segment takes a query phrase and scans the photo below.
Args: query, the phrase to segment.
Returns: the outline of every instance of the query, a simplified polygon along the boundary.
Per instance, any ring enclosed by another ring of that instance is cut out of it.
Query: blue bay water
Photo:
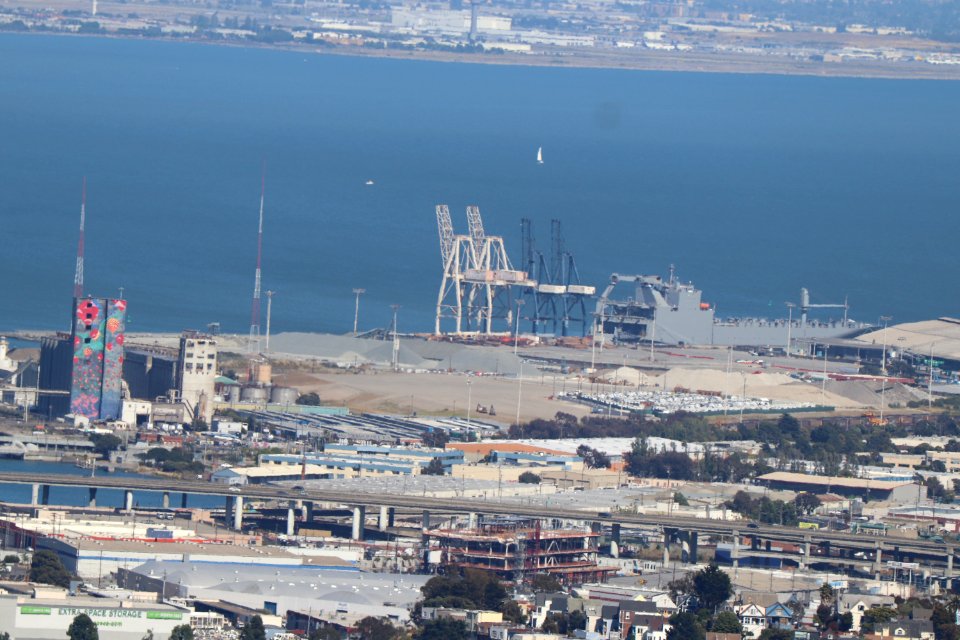
[[[465,205],[479,204],[489,233],[505,236],[514,261],[520,261],[520,217],[533,218],[540,247],[549,249],[549,219],[560,218],[584,280],[601,286],[610,273],[665,273],[670,262],[703,289],[722,315],[785,314],[784,301],[797,299],[801,285],[811,289],[815,302],[839,302],[849,294],[853,317],[870,322],[883,313],[900,321],[959,314],[955,257],[960,197],[960,83],[521,67],[418,62],[165,42],[0,34],[0,218],[2,225],[0,328],[67,328],[81,179],[88,176],[86,289],[110,296],[122,286],[130,302],[130,330],[177,330],[219,320],[226,330],[244,332],[249,324],[261,162],[267,162],[263,289],[275,289],[273,330],[350,330],[354,286],[368,289],[361,303],[361,327],[386,326],[392,302],[401,304],[400,329],[429,330],[441,272],[433,205],[449,203],[458,231],[466,232]],[[536,148],[542,144],[545,164],[535,164]]]
[[[67,475],[77,476],[89,475],[89,470],[82,469],[73,464],[4,459],[0,459],[0,472],[42,473],[50,476]],[[82,487],[64,487],[50,486],[50,505],[83,506],[88,505],[88,490]],[[6,484],[0,483],[0,493],[4,502],[22,504],[30,504],[32,490],[30,485]],[[124,503],[124,492],[120,490],[100,489],[97,493],[97,505],[101,507],[122,507]],[[223,506],[225,500],[213,496],[201,495],[190,495],[186,506],[193,508],[215,508]],[[162,493],[142,491],[134,491],[135,505],[142,507],[162,507]],[[108,472],[98,469],[97,475],[114,478],[121,477],[144,478],[149,476],[121,471]],[[181,505],[181,494],[175,493],[170,495],[170,507],[177,508]]]

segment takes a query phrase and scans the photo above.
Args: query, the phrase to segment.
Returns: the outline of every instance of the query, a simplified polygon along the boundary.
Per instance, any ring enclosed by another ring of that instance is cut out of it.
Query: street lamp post
[[[356,335],[358,331],[359,297],[367,291],[362,288],[353,288],[352,290],[355,295],[355,311],[353,327],[353,334]]]
[[[272,298],[275,292],[271,290],[264,292],[267,297],[266,333],[265,344],[265,352],[269,353],[270,345],[271,320],[272,306]]]
[[[466,382],[467,386],[468,393],[467,414],[467,422],[468,428],[470,427],[472,407],[472,381],[468,378]]]
[[[516,356],[518,352],[519,334],[520,310],[524,303],[524,299],[519,299],[516,301],[517,307],[517,312],[515,333],[514,354]]]
[[[883,344],[882,361],[881,372],[885,377],[887,372],[886,365],[887,332],[888,321],[892,319],[892,316],[880,316],[879,320],[880,319],[883,323],[883,339],[882,337]]]
[[[521,411],[522,389],[523,367],[523,361],[521,358],[520,363],[520,368],[518,378],[518,398],[517,403],[516,422],[518,429],[518,433],[520,430],[520,415]]]
[[[391,307],[393,311],[393,338],[392,361],[392,365],[395,372],[399,370],[399,341],[397,329],[397,313],[400,306],[399,304],[393,304]]]
[[[786,302],[786,306],[788,307],[788,321],[787,334],[786,355],[788,359],[791,355],[792,333],[792,311],[796,304],[791,302]]]

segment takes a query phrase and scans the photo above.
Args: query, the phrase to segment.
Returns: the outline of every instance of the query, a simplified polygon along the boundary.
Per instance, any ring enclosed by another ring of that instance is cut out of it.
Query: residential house
[[[734,609],[743,627],[743,633],[745,638],[758,638],[762,632],[766,627],[766,608],[760,606],[752,602],[740,605]]]
[[[620,602],[619,621],[620,636],[624,640],[665,640],[666,633],[669,629],[668,619],[669,615],[655,603],[651,601],[631,601]]]
[[[873,633],[864,635],[864,640],[933,640],[935,636],[932,622],[928,620],[898,620],[889,622],[875,624]]]
[[[860,632],[862,617],[866,610],[876,607],[895,607],[894,596],[867,594],[844,593],[839,596],[838,608],[841,615],[850,612],[852,619],[851,631]]]
[[[779,602],[777,602],[768,606],[765,611],[766,623],[766,627],[769,628],[789,630],[793,630],[793,611],[785,605]]]

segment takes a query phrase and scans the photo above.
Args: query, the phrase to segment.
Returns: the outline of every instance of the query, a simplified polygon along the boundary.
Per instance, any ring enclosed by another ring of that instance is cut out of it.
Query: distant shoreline
[[[960,65],[935,65],[919,62],[914,63],[852,62],[825,63],[780,60],[771,56],[726,56],[688,52],[676,53],[631,50],[629,54],[610,51],[578,51],[531,55],[511,53],[459,53],[447,51],[380,49],[345,46],[314,47],[300,44],[269,44],[265,43],[216,41],[210,39],[133,36],[110,34],[79,34],[59,32],[24,31],[0,31],[0,34],[110,39],[119,40],[182,43],[250,49],[263,49],[307,54],[447,63],[458,63],[567,69],[599,69],[633,71],[798,76],[826,78],[855,78],[864,79],[960,81]]]

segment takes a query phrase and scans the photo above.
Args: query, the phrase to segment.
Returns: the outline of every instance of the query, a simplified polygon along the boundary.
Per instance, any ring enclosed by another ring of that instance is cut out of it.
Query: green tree
[[[99,636],[96,624],[91,619],[87,614],[81,613],[74,617],[66,633],[70,640],[99,640]]]
[[[240,633],[239,640],[265,640],[266,635],[262,619],[259,615],[254,615],[244,626]]]
[[[370,616],[360,620],[357,624],[357,632],[361,640],[391,640],[397,633],[397,629],[384,619]]]
[[[567,633],[577,630],[585,630],[588,620],[588,619],[584,612],[580,609],[576,609],[569,612],[567,616]]]
[[[710,631],[718,633],[729,633],[742,634],[742,625],[737,615],[730,611],[725,611],[718,614],[714,620]]]
[[[505,599],[501,605],[500,610],[503,616],[504,620],[518,624],[522,624],[526,622],[526,617],[521,608],[518,602],[512,599]]]
[[[194,633],[192,627],[188,624],[174,626],[170,633],[169,640],[194,640]]]
[[[538,484],[541,482],[541,478],[538,474],[528,471],[524,471],[518,478],[518,482],[526,484]]]
[[[696,615],[690,612],[674,614],[670,619],[671,629],[667,635],[667,640],[705,640],[705,629],[699,621]]]
[[[821,505],[821,500],[814,494],[806,492],[798,493],[793,501],[797,512],[803,515],[808,515],[810,514]]]
[[[20,560],[19,556],[14,554],[9,554],[4,557],[2,562],[5,564],[19,564]]]
[[[531,580],[531,587],[534,592],[557,592],[562,591],[562,583],[554,576],[547,573],[537,573]]]
[[[428,620],[424,622],[419,632],[415,637],[419,640],[466,640],[467,636],[467,631],[463,621],[451,619],[451,618],[442,617],[432,620]]]
[[[792,630],[772,628],[767,628],[762,631],[759,637],[759,640],[793,640],[794,635]]]
[[[62,563],[60,559],[54,552],[47,550],[39,550],[33,556],[29,576],[31,581],[40,583],[53,585],[65,588],[69,587],[71,576]]]
[[[422,469],[421,474],[424,475],[429,475],[438,476],[445,475],[445,468],[439,457],[433,457],[427,466]]]
[[[321,405],[321,400],[319,396],[316,392],[310,392],[301,395],[296,399],[296,404],[300,405],[311,406],[317,406]]]
[[[689,506],[689,501],[683,493],[679,492],[675,492],[673,497],[673,501],[680,506]]]
[[[107,457],[111,452],[117,450],[122,443],[122,440],[113,434],[93,434],[90,439],[93,444],[93,448],[94,452],[103,457]]]
[[[712,610],[727,600],[732,594],[731,582],[729,576],[719,568],[716,563],[711,563],[708,567],[696,573],[693,578],[695,594],[702,607]]]
[[[821,601],[828,603],[832,602],[835,596],[835,592],[829,583],[825,582],[820,588]]]
[[[341,631],[332,625],[325,625],[315,629],[311,632],[308,640],[343,640],[343,635]]]
[[[861,619],[861,629],[866,633],[871,633],[874,629],[874,624],[888,622],[897,618],[897,611],[889,607],[873,607],[865,611]]]

